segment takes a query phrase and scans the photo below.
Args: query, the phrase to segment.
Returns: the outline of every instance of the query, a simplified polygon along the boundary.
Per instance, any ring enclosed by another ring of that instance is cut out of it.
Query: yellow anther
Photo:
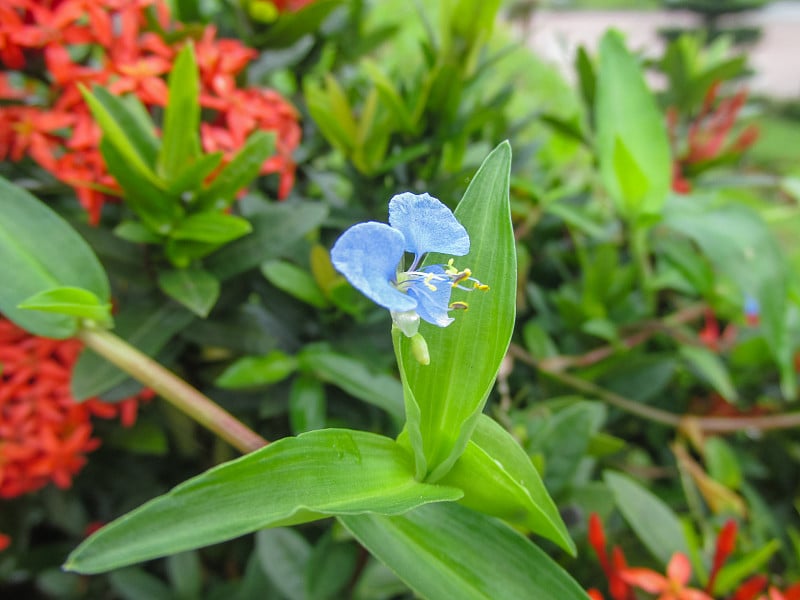
[[[455,301],[451,303],[450,302],[449,308],[452,310],[468,310],[468,307],[469,308],[467,303],[463,301]]]
[[[468,268],[463,271],[455,273],[456,277],[453,282],[453,287],[459,284],[463,281],[470,278],[472,274],[471,270]]]
[[[489,286],[476,281],[473,285],[474,288],[479,290],[482,291],[487,291],[491,288]]]
[[[450,258],[444,270],[449,275],[453,275],[458,274],[458,270],[454,265],[454,259]]]

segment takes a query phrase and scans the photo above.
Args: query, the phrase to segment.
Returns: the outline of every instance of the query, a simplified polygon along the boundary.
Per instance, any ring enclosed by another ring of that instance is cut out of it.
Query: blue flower
[[[472,277],[469,269],[460,271],[454,267],[452,258],[447,264],[419,267],[425,254],[432,252],[460,256],[469,253],[470,243],[468,233],[444,204],[427,194],[419,195],[404,193],[394,196],[389,203],[389,225],[377,222],[368,222],[355,225],[344,232],[332,248],[331,257],[334,267],[347,278],[351,284],[374,302],[390,310],[395,323],[409,338],[416,333],[420,318],[442,328],[454,321],[447,312],[454,308],[467,308],[464,302],[450,304],[452,287],[471,289],[460,285],[468,280],[473,282],[473,289],[489,289]],[[405,252],[411,253],[414,257],[408,269],[404,268]]]

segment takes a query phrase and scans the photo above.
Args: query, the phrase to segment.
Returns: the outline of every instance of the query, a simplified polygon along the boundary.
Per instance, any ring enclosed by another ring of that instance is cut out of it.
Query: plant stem
[[[546,369],[520,346],[512,344],[509,349],[509,355],[525,363],[538,369],[541,373],[588,395],[593,396],[609,404],[630,413],[663,425],[680,429],[691,426],[705,433],[731,433],[750,430],[763,431],[774,429],[786,429],[800,427],[800,411],[761,416],[723,417],[713,417],[689,415],[680,415],[645,405],[622,396],[588,381],[562,371]]]
[[[154,391],[200,424],[243,452],[247,453],[265,446],[268,442],[206,396],[164,367],[108,330],[96,328],[85,327],[78,332],[77,337],[88,347]]]
[[[631,252],[639,275],[642,296],[649,313],[655,312],[655,296],[651,285],[652,273],[652,267],[650,263],[648,238],[649,228],[632,223],[630,231]]]

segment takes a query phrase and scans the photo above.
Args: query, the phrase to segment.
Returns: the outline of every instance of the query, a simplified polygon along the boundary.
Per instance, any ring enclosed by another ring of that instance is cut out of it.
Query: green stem
[[[214,402],[167,369],[143,353],[109,331],[97,328],[82,328],[76,336],[88,347],[154,391],[200,424],[246,454],[268,444],[268,442]]]
[[[631,224],[630,230],[631,240],[631,251],[639,276],[642,295],[649,314],[655,313],[655,297],[651,283],[652,277],[652,267],[650,263],[648,238],[649,228],[635,224]]]

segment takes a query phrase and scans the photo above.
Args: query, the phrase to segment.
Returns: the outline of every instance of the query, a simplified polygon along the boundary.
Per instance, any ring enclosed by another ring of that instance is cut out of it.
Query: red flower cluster
[[[28,156],[61,180],[74,187],[92,222],[98,222],[103,202],[120,191],[108,173],[99,151],[100,133],[79,91],[78,84],[107,86],[114,94],[134,94],[149,108],[163,106],[168,101],[165,79],[182,44],[169,44],[164,38],[186,40],[192,33],[171,20],[164,0],[4,0],[0,6],[0,61],[8,71],[0,71],[0,101],[11,101],[11,106],[0,106],[0,159],[18,161]],[[228,159],[252,132],[263,129],[277,132],[277,154],[264,163],[262,173],[280,173],[279,197],[286,197],[294,182],[294,165],[290,156],[299,143],[301,134],[296,110],[275,92],[254,88],[238,89],[235,78],[257,54],[236,40],[218,39],[214,27],[209,25],[195,42],[202,86],[201,104],[211,116],[201,133],[205,150],[223,150]]]
[[[709,577],[703,590],[687,587],[692,575],[690,560],[681,552],[674,553],[667,566],[665,576],[651,569],[628,567],[620,546],[613,547],[613,560],[609,560],[606,549],[606,537],[602,523],[597,514],[592,513],[589,520],[589,541],[596,554],[607,577],[610,597],[614,600],[635,600],[634,588],[640,589],[651,594],[656,594],[659,600],[713,600],[712,595],[719,572],[734,550],[738,528],[735,520],[728,520],[718,534]],[[741,583],[729,600],[800,600],[800,583],[782,591],[773,586],[769,586],[766,597],[762,593],[767,585],[767,576],[756,575]],[[604,600],[603,594],[598,589],[590,589],[587,594],[594,600]]]
[[[723,100],[715,107],[721,83],[717,82],[711,86],[706,94],[700,113],[689,124],[684,148],[675,148],[678,144],[677,133],[679,117],[677,111],[670,109],[667,113],[667,124],[674,149],[673,175],[672,188],[677,193],[685,194],[690,192],[692,187],[688,177],[692,174],[714,164],[737,158],[758,139],[759,131],[755,125],[747,126],[732,143],[728,143],[728,138],[739,114],[747,99],[747,90],[741,90],[732,97]]]
[[[94,399],[79,404],[70,395],[70,374],[81,348],[78,340],[54,340],[33,336],[0,316],[0,362],[2,369],[0,376],[0,498],[11,498],[37,490],[52,482],[61,488],[67,488],[86,461],[85,455],[100,446],[100,440],[92,437],[91,417],[118,418],[125,427],[135,424],[139,400],[149,399],[154,394],[148,389],[136,396],[113,404]]]

